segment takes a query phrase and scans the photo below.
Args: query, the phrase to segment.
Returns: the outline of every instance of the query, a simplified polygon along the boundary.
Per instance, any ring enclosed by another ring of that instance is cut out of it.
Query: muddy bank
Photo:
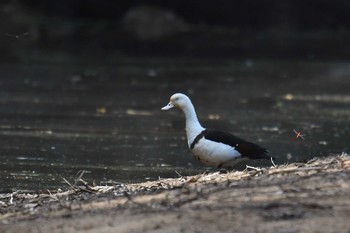
[[[350,156],[344,154],[339,156],[333,156],[322,159],[314,159],[306,163],[296,163],[268,168],[247,167],[245,171],[236,172],[201,174],[196,176],[184,177],[134,184],[117,184],[113,186],[93,186],[84,182],[82,176],[77,178],[76,183],[69,183],[72,187],[66,191],[61,190],[38,194],[13,193],[0,195],[0,228],[1,232],[234,232],[350,232],[349,218],[350,214]]]

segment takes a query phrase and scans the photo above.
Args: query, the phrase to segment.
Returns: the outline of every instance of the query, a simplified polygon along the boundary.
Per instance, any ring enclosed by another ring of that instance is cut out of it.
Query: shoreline
[[[191,232],[195,231],[208,232],[229,232],[233,231],[250,232],[349,232],[350,226],[348,219],[350,212],[350,156],[344,153],[340,155],[313,159],[306,163],[294,163],[267,168],[248,167],[243,171],[234,171],[222,174],[218,172],[151,181],[135,184],[119,184],[112,186],[91,186],[81,179],[75,184],[70,184],[70,190],[35,194],[16,193],[8,194],[0,194],[0,231],[5,233],[14,232],[130,232]]]

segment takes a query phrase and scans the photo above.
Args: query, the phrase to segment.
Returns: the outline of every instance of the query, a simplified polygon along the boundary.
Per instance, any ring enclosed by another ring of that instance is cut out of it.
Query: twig
[[[175,172],[180,178],[184,178],[183,177],[179,172],[175,170]]]
[[[269,174],[271,175],[272,174],[284,173],[295,172],[302,171],[319,170],[324,170],[324,168],[320,167],[297,167],[299,168],[294,168],[279,170],[273,170],[268,173]]]
[[[75,191],[76,191],[76,188],[72,185],[71,185],[69,181],[60,175],[63,180]]]
[[[246,169],[251,169],[256,171],[260,171],[259,172],[263,170],[259,168],[257,168],[252,166],[246,165]]]
[[[89,184],[88,186],[88,182],[84,181],[85,180],[80,179],[80,182],[84,185],[86,189],[82,189],[80,186],[79,188],[85,191],[92,193],[96,193],[98,190],[93,189]]]
[[[11,194],[9,202],[12,206],[13,203],[13,194]]]
[[[57,196],[52,195],[52,192],[51,194],[50,190],[47,189],[48,194],[49,193],[51,198],[56,200],[57,201],[58,200]]]
[[[276,167],[277,167],[274,162],[273,159],[273,157],[271,157],[271,162],[275,168]]]
[[[47,189],[48,193],[49,193],[50,197],[56,200],[58,200],[57,196],[55,196],[51,193],[49,189]]]
[[[74,186],[76,186],[80,180],[81,181],[83,180],[81,179],[85,173],[87,171],[83,170],[79,170],[76,175]]]

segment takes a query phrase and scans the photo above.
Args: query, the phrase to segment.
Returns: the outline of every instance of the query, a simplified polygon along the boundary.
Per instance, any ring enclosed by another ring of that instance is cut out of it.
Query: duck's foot
[[[229,171],[227,169],[221,168],[219,171],[220,174],[227,174]]]

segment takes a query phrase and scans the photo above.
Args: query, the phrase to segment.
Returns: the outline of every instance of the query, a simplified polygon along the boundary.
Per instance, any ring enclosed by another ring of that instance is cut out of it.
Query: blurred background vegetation
[[[29,57],[51,51],[67,52],[87,58],[104,56],[139,55],[192,56],[220,56],[236,58],[267,58],[330,59],[348,59],[350,54],[350,15],[350,2],[345,0],[275,0],[257,1],[253,0],[239,1],[218,0],[214,1],[156,0],[151,1],[71,0],[50,1],[46,0],[5,0],[0,3],[1,20],[0,55],[0,62],[20,62]]]

